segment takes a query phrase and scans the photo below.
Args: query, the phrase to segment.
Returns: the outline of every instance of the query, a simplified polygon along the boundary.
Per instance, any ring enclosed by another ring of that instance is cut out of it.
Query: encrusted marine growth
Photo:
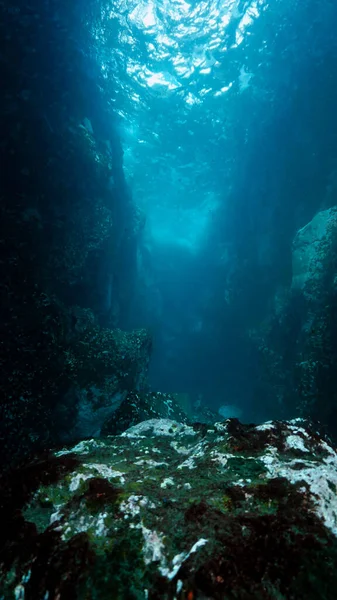
[[[212,425],[189,426],[167,419],[151,419],[131,428],[121,435],[99,440],[87,440],[28,465],[2,482],[1,492],[4,505],[0,556],[2,597],[6,600],[10,598],[110,599],[214,599],[218,600],[283,599],[334,600],[337,581],[335,566],[337,557],[337,453],[310,426],[299,420],[287,422],[270,422],[260,426],[243,425],[234,419]]]

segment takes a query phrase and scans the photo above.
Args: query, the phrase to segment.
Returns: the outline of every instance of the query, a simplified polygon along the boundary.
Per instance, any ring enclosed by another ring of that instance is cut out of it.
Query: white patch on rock
[[[136,437],[148,437],[145,435],[150,433],[154,436],[168,436],[172,437],[178,434],[181,435],[197,435],[193,428],[169,419],[150,419],[131,427],[121,434],[121,437],[127,437],[131,438]]]
[[[22,584],[18,584],[15,588],[14,590],[14,594],[15,600],[24,600],[25,596],[25,589],[23,585]]]
[[[176,468],[180,469],[187,468],[191,469],[195,469],[197,466],[194,462],[194,458],[192,457],[190,457],[182,463]]]
[[[61,509],[63,505],[60,504],[55,506],[56,510],[50,517],[50,524],[52,524],[59,520],[61,517],[62,516]]]
[[[84,463],[83,467],[90,470],[94,470],[100,475],[104,478],[109,480],[119,478],[119,483],[124,484],[125,482],[124,473],[115,470],[108,466],[104,464],[96,463]],[[81,483],[87,480],[95,477],[95,473],[89,473],[78,473],[73,475],[70,482],[69,489],[71,492],[75,492],[79,487]]]
[[[336,456],[336,453],[334,449],[330,446],[323,440],[322,441],[321,439],[320,444],[321,449],[325,450],[326,452],[332,456]]]
[[[103,512],[94,516],[89,514],[83,515],[72,515],[70,522],[66,522],[59,530],[63,529],[62,538],[64,541],[69,536],[71,537],[76,534],[89,531],[96,537],[102,537],[106,535],[108,530],[105,525],[105,520],[108,515],[107,512]]]
[[[134,517],[140,513],[139,499],[142,497],[133,495],[129,497],[127,501],[122,501],[120,505],[120,510],[125,513]]]
[[[156,530],[152,531],[145,527],[142,523],[142,531],[144,538],[143,552],[144,556],[144,560],[145,564],[149,564],[154,561],[156,562],[165,563],[165,558],[163,552],[165,546],[163,542],[163,534],[158,534]]]
[[[308,438],[310,437],[307,431],[302,427],[298,424],[294,425],[295,421],[295,419],[288,424],[288,427],[293,434],[299,434],[299,432],[302,436],[303,437]]]
[[[246,487],[248,483],[249,484],[251,483],[251,479],[246,479],[240,478],[240,479],[234,482],[233,482],[235,486]]]
[[[27,573],[27,574],[22,576],[22,583],[24,584],[28,583],[29,579],[30,581],[31,574],[31,570],[29,569]]]
[[[122,501],[120,505],[119,509],[127,515],[124,516],[129,516],[133,517],[137,516],[140,512],[141,508],[147,506],[150,508],[155,508],[155,504],[153,502],[149,502],[148,498],[144,496],[140,495],[131,495],[126,501]]]
[[[107,515],[107,513],[103,513],[99,514],[97,519],[95,531],[95,535],[100,536],[102,536],[106,534],[107,532],[107,530],[105,526],[105,519]]]
[[[268,446],[266,450],[266,454],[265,455],[260,457],[260,459],[265,465],[272,464],[276,461],[278,456],[278,452],[276,448],[271,446]]]
[[[220,423],[222,422],[219,422],[214,424],[214,427],[217,432],[227,432],[227,426],[226,422]],[[211,429],[210,431],[212,431]]]
[[[78,473],[72,477],[69,487],[70,492],[75,492],[79,487],[81,482],[94,477],[92,476],[94,475],[88,474]]]
[[[80,442],[73,447],[69,449],[65,449],[57,452],[54,455],[58,457],[72,453],[83,454],[88,454],[94,450],[100,448],[104,447],[104,443],[100,442],[95,439],[90,439],[88,440],[84,440]]]
[[[193,545],[189,553],[189,555],[197,551],[198,548],[204,546],[208,541],[207,539],[201,538]]]
[[[89,464],[84,464],[83,466],[90,469],[95,469],[102,477],[110,480],[111,479],[119,478],[121,484],[124,484],[126,480],[124,476],[125,474],[124,472],[116,471],[110,467],[104,464],[98,463],[87,463]]]
[[[222,466],[226,466],[228,462],[228,458],[233,455],[227,454],[228,455],[218,452],[220,451],[214,450],[213,449],[210,453],[210,454],[212,458],[210,459],[214,462],[219,462]]]
[[[178,442],[176,441],[172,441],[170,444],[170,445],[177,453],[181,454],[186,455],[190,453],[190,449],[189,449],[185,446],[180,446]]]
[[[304,441],[300,436],[294,435],[288,435],[285,441],[285,445],[287,450],[293,449],[300,450],[303,452],[309,452],[309,451],[305,446]]]
[[[268,421],[260,425],[255,428],[258,431],[264,431],[268,430],[275,429],[275,425],[272,421]]]
[[[261,457],[268,471],[267,477],[273,478],[278,477],[285,477],[290,483],[294,484],[302,481],[307,484],[311,499],[315,507],[315,512],[322,520],[327,528],[331,530],[333,534],[337,536],[337,454],[330,448],[330,455],[319,463],[312,463],[301,459],[297,459],[288,463],[281,462],[278,457],[275,447],[273,452]],[[303,469],[293,469],[294,465],[298,466],[299,462],[303,464]]]
[[[163,541],[164,537],[163,533],[159,533],[155,530],[151,530],[144,526],[142,520],[136,525],[130,523],[130,527],[135,528],[141,528],[144,540],[143,549],[143,555],[146,566],[152,562],[160,562],[161,568],[165,568],[166,561],[164,553],[165,546]],[[140,496],[132,496],[128,499],[127,508],[134,517],[140,513],[140,508],[139,504],[144,503],[145,506],[148,502],[148,499]],[[155,507],[154,503],[149,503],[149,507]]]
[[[16,586],[14,590],[14,596],[15,600],[24,600],[25,596],[25,589],[24,585],[29,582],[31,575],[31,570],[28,570],[27,574],[22,576],[21,581],[21,583]],[[1,596],[1,600],[5,597]]]
[[[162,482],[160,487],[164,489],[168,487],[169,486],[174,486],[174,480],[171,478],[165,478],[163,482]]]
[[[156,461],[151,459],[139,459],[138,461],[134,462],[134,464],[140,466],[145,465],[149,467],[155,467],[164,466],[168,466],[168,463],[163,461],[161,462]]]
[[[189,451],[190,455],[188,459],[187,459],[181,464],[177,467],[178,469],[187,468],[196,468],[197,465],[195,465],[194,460],[197,458],[201,458],[205,456],[205,446],[203,442],[201,442],[191,447]]]
[[[183,563],[192,553],[196,552],[198,548],[206,544],[208,540],[203,538],[202,538],[196,542],[188,553],[181,553],[175,556],[172,561],[172,566],[171,570],[166,567],[160,567],[160,571],[162,575],[167,577],[170,580],[172,580],[178,572],[181,567]]]

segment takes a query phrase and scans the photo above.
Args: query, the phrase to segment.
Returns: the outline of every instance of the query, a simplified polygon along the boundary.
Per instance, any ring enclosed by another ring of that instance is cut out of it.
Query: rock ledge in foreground
[[[21,600],[190,599],[249,600],[335,599],[337,547],[337,454],[311,427],[299,420],[267,423],[261,426],[245,425],[234,419],[210,426],[203,424],[188,426],[173,421],[153,419],[139,424],[119,436],[88,440],[28,465],[1,482],[3,543],[0,552],[1,578],[1,598]]]

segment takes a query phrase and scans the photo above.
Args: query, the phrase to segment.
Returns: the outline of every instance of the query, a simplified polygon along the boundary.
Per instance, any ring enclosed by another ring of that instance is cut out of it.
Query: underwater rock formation
[[[308,295],[310,293],[312,299],[314,292],[319,293],[319,287],[326,284],[326,277],[328,268],[329,272],[328,275],[332,276],[334,285],[337,272],[337,266],[334,262],[334,254],[336,250],[336,242],[335,242],[337,230],[337,207],[332,207],[327,210],[317,213],[310,222],[297,232],[293,242],[292,259],[292,289],[302,291]]]
[[[261,387],[259,391],[262,396],[267,389],[267,396],[276,399],[276,410],[284,418],[297,415],[312,418],[325,424],[331,436],[337,437],[337,353],[335,341],[337,337],[337,208],[333,207],[327,210],[317,213],[309,223],[298,231],[294,238],[292,252],[292,280],[288,290],[284,293],[280,304],[275,297],[275,309],[273,314],[263,322],[262,326],[250,334],[259,348],[261,363]]]
[[[57,404],[51,418],[56,425],[59,435],[55,438],[59,442],[69,442],[91,436],[98,437],[104,424],[110,420],[121,403],[128,404],[128,399],[131,390],[143,390],[147,383],[147,377],[151,348],[151,338],[147,331],[143,330],[124,332],[118,329],[100,328],[94,320],[89,320],[86,325],[81,327],[81,334],[67,348],[65,355],[66,365],[69,371],[69,386],[67,392]],[[134,423],[129,421],[122,431]],[[83,313],[87,315],[89,311],[76,311]],[[67,427],[63,427],[66,421]]]
[[[114,435],[122,433],[127,429],[149,419],[161,418],[175,420],[183,423],[187,423],[187,416],[175,397],[175,396],[167,393],[157,392],[143,392],[131,391],[114,412],[110,419],[105,422],[102,431],[102,435]]]
[[[131,391],[122,401],[118,407],[114,410],[112,415],[105,421],[100,433],[104,436],[123,433],[126,429],[148,419],[169,419],[188,424],[192,423],[207,424],[213,424],[218,421],[219,415],[211,410],[206,406],[202,405],[190,407],[188,395],[176,393],[177,394],[149,391]]]
[[[301,327],[297,339],[297,355],[295,365],[295,374],[296,388],[300,398],[300,409],[303,414],[318,419],[327,424],[332,435],[337,436],[337,350],[335,341],[337,336],[337,206],[316,215],[308,225],[297,234],[294,241],[293,257],[294,273],[293,281],[301,282],[301,287],[296,291],[300,293],[301,315]],[[297,301],[296,297],[289,302]]]
[[[0,264],[1,321],[0,394],[0,466],[26,455],[38,447],[50,447],[56,440],[96,433],[111,409],[129,389],[143,387],[150,347],[146,332],[122,333],[127,318],[136,268],[137,237],[142,224],[142,216],[133,204],[124,178],[122,147],[114,125],[115,121],[104,93],[104,81],[94,60],[90,58],[90,43],[79,24],[84,8],[53,1],[47,2],[16,3],[15,7],[0,1],[0,33],[2,102],[0,118],[1,130],[0,158],[1,166],[0,241],[2,258]],[[90,431],[83,426],[90,418],[93,422]]]
[[[268,422],[259,426],[240,424],[236,418],[209,426],[201,424],[190,426],[166,419],[151,419],[129,429],[121,435],[98,440],[86,440],[29,464],[1,480],[2,514],[0,557],[2,598],[110,599],[114,598],[179,600],[194,599],[283,599],[334,600],[337,582],[337,453],[308,423],[299,419],[287,422]]]

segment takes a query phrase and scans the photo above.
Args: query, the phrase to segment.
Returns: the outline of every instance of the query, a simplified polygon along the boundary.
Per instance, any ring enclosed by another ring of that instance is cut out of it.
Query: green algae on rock
[[[121,435],[83,441],[71,448],[65,448],[12,474],[3,484],[3,530],[6,538],[0,549],[2,598],[25,598],[94,599],[216,599],[334,599],[337,582],[335,567],[337,556],[337,452],[304,421],[269,422],[259,426],[243,425],[234,419],[208,426],[191,426],[167,419],[151,419],[130,428]]]

